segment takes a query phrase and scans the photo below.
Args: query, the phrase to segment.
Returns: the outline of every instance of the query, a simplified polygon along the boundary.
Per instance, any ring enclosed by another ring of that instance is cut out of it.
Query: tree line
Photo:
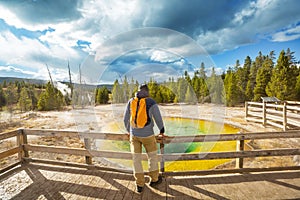
[[[293,53],[288,48],[287,51],[282,50],[275,63],[275,54],[273,50],[267,55],[263,55],[260,51],[254,60],[247,56],[242,67],[237,59],[235,66],[230,68],[221,75],[217,75],[213,66],[210,76],[206,74],[204,63],[201,63],[199,70],[196,70],[191,78],[187,71],[180,77],[175,80],[171,77],[163,83],[157,83],[153,78],[147,82],[150,90],[150,96],[155,99],[158,103],[202,103],[206,102],[211,103],[221,103],[230,106],[240,105],[246,101],[261,101],[261,97],[276,97],[281,100],[291,100],[300,101],[300,71]],[[114,83],[112,91],[112,102],[117,103],[124,103],[136,92],[139,84],[132,79],[129,84],[126,77],[121,85],[117,79]]]
[[[292,51],[288,48],[286,51],[282,49],[276,61],[274,50],[267,55],[263,55],[260,51],[256,58],[252,60],[249,56],[246,57],[243,65],[237,60],[235,66],[227,69],[227,71],[220,75],[216,74],[214,66],[208,76],[204,63],[200,64],[199,69],[195,70],[192,77],[186,70],[182,76],[177,78],[171,77],[166,81],[159,83],[153,78],[144,83],[148,84],[150,91],[150,96],[159,103],[220,103],[230,106],[240,105],[246,101],[261,101],[261,97],[276,97],[281,100],[291,100],[300,101],[300,69]],[[132,78],[130,80],[125,76],[121,82],[116,79],[111,90],[106,87],[97,87],[93,89],[89,88],[82,86],[73,91],[74,87],[73,83],[67,84],[71,90],[71,94],[67,93],[64,95],[55,86],[52,82],[41,84],[33,84],[22,81],[8,82],[4,81],[0,86],[0,111],[3,107],[9,110],[18,109],[22,111],[35,110],[61,110],[67,105],[85,105],[115,103],[126,103],[137,91],[140,83]]]
[[[222,80],[221,76],[217,75],[213,67],[210,78],[206,76],[204,63],[202,63],[200,69],[195,72],[193,77],[191,78],[187,71],[180,77],[178,77],[175,81],[175,77],[170,77],[167,82],[159,83],[152,78],[147,82],[142,83],[148,85],[149,89],[150,96],[158,103],[198,103],[198,102],[202,103],[206,102],[221,103],[224,101],[224,89]],[[137,91],[140,84],[132,78],[130,82],[128,80],[125,76],[123,83],[119,83],[119,80],[115,80],[112,90],[112,103],[124,103],[128,101]]]
[[[238,60],[234,68],[229,68],[224,76],[224,85],[226,93],[226,105],[232,106],[249,101],[261,101],[261,97],[276,97],[281,100],[300,101],[300,70],[297,64],[299,64],[294,57],[294,53],[287,49],[286,51],[282,50],[279,55],[277,61],[275,61],[275,54],[273,50],[267,55],[262,55],[261,51],[253,61],[248,55],[245,59],[243,66],[240,65]]]
[[[58,90],[54,85],[49,82],[45,84],[34,84],[23,81],[8,82],[4,81],[0,86],[0,111],[3,110],[3,107],[7,109],[10,112],[17,109],[23,112],[33,110],[39,110],[43,111],[54,110],[61,110],[70,101],[67,95],[64,96],[61,91]]]

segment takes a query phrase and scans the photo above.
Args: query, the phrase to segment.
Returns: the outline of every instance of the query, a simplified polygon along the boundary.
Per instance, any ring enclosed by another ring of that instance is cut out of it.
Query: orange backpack
[[[131,101],[130,110],[131,110],[130,123],[132,128],[144,128],[147,123],[148,118],[147,114],[146,105],[146,98],[142,98],[140,99],[136,97]]]

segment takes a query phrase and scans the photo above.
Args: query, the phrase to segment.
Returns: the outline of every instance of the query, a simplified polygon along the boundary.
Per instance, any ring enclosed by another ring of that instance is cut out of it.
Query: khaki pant
[[[151,179],[151,181],[157,181],[159,176],[158,163],[157,149],[156,140],[154,135],[147,137],[140,137],[132,136],[131,134],[130,140],[131,148],[131,152],[133,156],[133,164],[134,176],[136,181],[136,185],[141,187],[144,186],[145,182],[144,173],[142,165],[142,161],[141,157],[142,153],[142,145],[143,145],[146,151],[148,157],[149,175]]]

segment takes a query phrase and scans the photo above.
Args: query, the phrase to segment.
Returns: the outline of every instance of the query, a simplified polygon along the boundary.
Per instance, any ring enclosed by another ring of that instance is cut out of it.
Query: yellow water
[[[171,136],[190,136],[204,134],[230,134],[239,132],[238,128],[225,124],[216,123],[208,121],[182,118],[166,118],[164,120],[166,133],[164,134]],[[236,141],[222,141],[220,142],[211,142],[191,143],[187,143],[165,144],[165,153],[196,153],[234,151],[236,147]],[[225,163],[231,160],[229,159],[220,159],[218,160],[173,161],[165,163],[165,171],[179,171],[200,170],[211,169],[217,166]],[[102,141],[101,145],[98,146],[103,150],[120,151],[130,151],[130,147],[128,142],[112,141]],[[116,159],[111,159],[111,161],[121,164],[128,167],[132,167],[132,161],[128,160]],[[111,131],[116,132],[122,127],[122,123],[113,123],[109,125]],[[144,169],[147,170],[147,162],[143,162]]]

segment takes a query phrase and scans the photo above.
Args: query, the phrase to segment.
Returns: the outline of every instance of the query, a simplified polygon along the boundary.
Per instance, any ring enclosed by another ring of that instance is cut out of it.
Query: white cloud
[[[52,68],[59,68],[64,71],[52,72],[60,79],[65,79],[66,63],[69,59],[73,67],[85,62],[86,54],[96,52],[97,61],[91,65],[86,64],[83,70],[93,80],[99,79],[99,75],[109,63],[121,56],[135,50],[149,48],[156,49],[149,55],[152,60],[160,62],[166,62],[199,54],[209,56],[207,52],[213,54],[232,49],[242,45],[255,42],[261,38],[270,38],[274,41],[289,41],[300,37],[299,27],[294,27],[290,25],[300,20],[298,1],[288,0],[260,0],[233,4],[226,9],[223,8],[229,2],[220,0],[216,3],[212,1],[206,2],[205,9],[200,1],[190,1],[193,3],[185,3],[181,1],[175,1],[171,4],[167,1],[155,1],[151,4],[147,1],[131,0],[122,1],[116,0],[108,1],[97,0],[77,2],[72,0],[72,5],[66,9],[66,16],[61,11],[61,7],[51,11],[48,18],[42,13],[30,13],[31,7],[21,8],[20,4],[15,4],[22,13],[13,12],[6,7],[0,5],[0,17],[8,24],[15,27],[35,31],[47,30],[49,26],[55,31],[50,31],[38,38],[18,37],[8,31],[0,31],[0,61],[4,61],[6,65],[23,66],[30,68],[47,78],[45,63],[49,64]],[[78,40],[90,42],[92,44],[81,49],[76,48]],[[190,36],[165,28],[141,28],[146,26],[170,27],[188,34]],[[40,20],[34,17],[39,15],[44,17]],[[39,4],[45,10],[45,5]],[[171,6],[175,6],[174,10]],[[196,43],[191,37],[197,41]]]
[[[203,45],[208,52],[213,53],[217,53],[235,48],[242,45],[253,43],[262,38],[266,39],[273,37],[274,42],[277,39],[281,41],[286,41],[299,38],[299,32],[298,28],[292,29],[289,31],[277,33],[277,31],[282,29],[284,27],[289,26],[297,21],[300,21],[300,16],[299,7],[295,6],[299,1],[285,0],[271,0],[267,1],[263,0],[259,0],[256,2],[252,2],[246,7],[239,12],[235,14],[235,18],[232,19],[232,25],[215,31],[209,31],[199,34],[197,40],[199,44]],[[274,31],[276,34],[273,35]]]
[[[251,3],[250,3],[249,7],[246,8],[241,10],[241,11],[236,13],[234,19],[232,20],[235,26],[236,24],[236,26],[246,23],[244,22],[248,20],[246,19],[252,18],[255,13],[256,9],[255,7],[255,3],[253,2]]]
[[[298,27],[295,27],[285,30],[278,32],[272,35],[272,40],[276,42],[290,41],[293,40],[300,38],[300,26],[296,26]]]
[[[35,74],[34,72],[17,68],[13,66],[0,66],[0,71],[2,76],[9,76],[16,77],[20,76],[24,78],[28,77],[30,78],[34,76]]]
[[[4,31],[0,33],[0,40],[1,46],[6,48],[0,48],[0,60],[6,61],[5,65],[23,66],[29,68],[31,68],[34,72],[41,68],[45,68],[46,63],[60,68],[62,67],[66,67],[67,60],[77,60],[77,61],[82,59],[77,51],[66,45],[53,44],[48,47],[46,46],[38,40],[25,37],[17,38],[12,32]]]
[[[175,55],[169,52],[164,51],[160,50],[153,50],[151,53],[150,59],[154,61],[163,62],[172,62],[177,59],[178,59],[178,56]]]
[[[25,37],[18,38],[10,32],[6,31],[4,32],[0,32],[0,41],[2,48],[0,48],[0,60],[5,60],[7,65],[21,65],[29,67],[38,68],[40,64],[36,60],[31,58],[30,56],[33,55],[38,55],[42,53],[40,52],[44,52],[45,55],[49,54],[49,50],[37,40],[30,39]]]
[[[0,19],[4,19],[4,21],[8,24],[17,28],[23,28],[25,29],[34,31],[39,30],[43,30],[48,28],[50,24],[39,24],[41,25],[33,24],[35,25],[28,23],[24,22],[18,15],[5,7],[1,5],[0,6]]]
[[[52,80],[56,82],[59,81],[69,81],[69,75],[68,70],[66,67],[65,69],[53,67],[48,65]],[[46,66],[42,68],[39,68],[38,72],[35,73],[33,77],[33,78],[46,80],[50,80],[50,77]],[[72,73],[71,71],[72,82],[76,82],[74,81],[77,80],[78,76],[78,73]]]

